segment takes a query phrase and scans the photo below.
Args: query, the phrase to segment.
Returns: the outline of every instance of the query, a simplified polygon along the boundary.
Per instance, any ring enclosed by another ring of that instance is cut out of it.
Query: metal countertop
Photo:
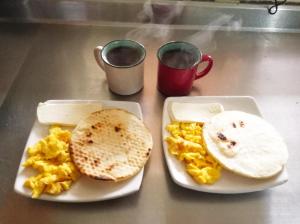
[[[163,27],[142,26],[133,28],[119,26],[80,26],[0,23],[0,81],[2,103],[0,110],[0,223],[42,223],[46,224],[55,223],[145,223],[231,223],[262,223],[283,224],[300,223],[300,158],[298,129],[300,122],[300,34],[293,33],[238,32],[170,29]],[[171,179],[163,156],[161,130],[162,109],[165,98],[156,89],[157,62],[156,51],[162,43],[175,38],[179,40],[188,40],[199,44],[204,52],[212,55],[216,63],[209,75],[196,82],[190,95],[208,96],[213,95],[235,96],[244,95],[254,96],[266,120],[270,121],[280,132],[286,140],[290,156],[288,163],[289,180],[286,184],[261,192],[237,195],[226,195],[203,193],[185,189],[175,184]],[[16,173],[25,144],[36,116],[35,111],[38,103],[50,99],[88,99],[123,100],[140,102],[145,122],[153,134],[154,146],[151,158],[146,166],[142,185],[139,192],[122,198],[101,202],[74,204],[49,202],[29,199],[16,194],[13,189]],[[93,57],[92,49],[97,45],[116,39],[126,37],[134,38],[142,42],[147,50],[145,65],[145,87],[141,92],[131,96],[123,97],[112,94],[108,89],[104,73],[97,65]]]

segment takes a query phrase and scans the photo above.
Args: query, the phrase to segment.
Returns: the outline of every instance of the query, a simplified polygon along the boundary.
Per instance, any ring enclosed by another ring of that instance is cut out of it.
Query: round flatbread
[[[106,180],[119,181],[127,179],[137,174],[142,169],[149,157],[153,144],[151,133],[145,126],[143,122],[134,115],[124,110],[118,109],[105,109],[91,114],[91,115],[79,122],[72,134],[70,146],[70,150],[73,161],[81,173],[93,178],[101,180]]]
[[[273,176],[281,171],[288,158],[288,153],[286,145],[277,131],[268,123],[260,117],[250,114],[238,111],[226,111],[214,116],[209,122],[206,122],[203,128],[203,133],[204,141],[207,147],[208,152],[222,165],[226,168],[241,175],[253,178],[267,178]]]

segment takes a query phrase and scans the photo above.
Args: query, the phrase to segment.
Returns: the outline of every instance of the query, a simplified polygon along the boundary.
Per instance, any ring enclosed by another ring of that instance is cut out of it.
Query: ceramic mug
[[[190,92],[194,81],[208,74],[211,69],[213,65],[213,60],[211,56],[204,54],[195,46],[190,43],[181,41],[173,41],[165,44],[158,49],[157,55],[159,63],[158,68],[158,82],[157,87],[160,92],[167,96],[175,96],[188,95]],[[198,69],[198,65],[203,62],[208,62],[208,63],[205,69],[199,72]]]
[[[146,54],[144,46],[137,42],[132,40],[115,40],[108,43],[104,46],[97,46],[94,50],[94,54],[96,61],[106,74],[108,85],[111,91],[120,95],[130,95],[135,93],[139,91],[143,88],[144,83],[144,79],[143,75],[144,71],[144,61]]]

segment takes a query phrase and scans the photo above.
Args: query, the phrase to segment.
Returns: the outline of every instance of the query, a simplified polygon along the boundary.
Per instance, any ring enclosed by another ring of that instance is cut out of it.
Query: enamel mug
[[[106,77],[108,82],[109,89],[113,92],[120,95],[130,95],[140,91],[143,87],[144,83],[144,79],[143,75],[144,71],[144,61],[146,54],[144,46],[137,42],[132,40],[115,40],[110,42],[103,46],[97,46],[94,50],[94,54],[96,61],[102,70],[106,73]]]
[[[208,74],[211,69],[213,65],[213,60],[211,56],[203,53],[195,46],[190,43],[181,41],[173,41],[168,43],[167,43],[160,47],[157,53],[158,62],[158,82],[157,87],[160,92],[167,96],[177,96],[188,95],[192,88],[194,81],[198,80]],[[201,71],[198,71],[199,64],[207,61],[207,65],[205,69]]]

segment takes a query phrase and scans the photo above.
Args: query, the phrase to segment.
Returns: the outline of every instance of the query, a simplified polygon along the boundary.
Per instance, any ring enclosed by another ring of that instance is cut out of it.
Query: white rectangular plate
[[[233,173],[224,169],[222,171],[221,177],[219,181],[212,185],[203,185],[197,184],[185,170],[184,165],[169,153],[167,144],[164,140],[169,134],[165,128],[170,122],[168,111],[168,105],[172,102],[183,102],[206,103],[218,103],[222,104],[225,110],[238,110],[257,115],[262,116],[253,97],[225,96],[212,96],[204,97],[200,96],[198,97],[170,97],[165,100],[163,114],[162,129],[163,145],[166,162],[171,176],[174,182],[183,187],[199,191],[205,192],[225,194],[233,194],[254,192],[259,191],[285,183],[288,179],[286,167],[277,175],[269,179],[259,180],[243,177]]]
[[[57,196],[42,194],[38,199],[51,201],[66,202],[86,202],[107,200],[120,197],[137,192],[140,188],[143,176],[143,168],[137,175],[127,180],[118,183],[95,180],[82,175],[72,186],[71,189]],[[14,188],[16,192],[27,197],[31,197],[31,190],[22,186],[27,178],[35,174],[34,169],[24,168],[22,165],[25,161],[27,157],[26,148],[35,144],[39,140],[48,135],[49,126],[41,124],[36,120],[31,131],[24,150],[16,178]],[[104,108],[122,108],[134,114],[142,120],[142,112],[139,104],[134,102],[114,101],[77,100],[50,100],[46,102],[49,103],[101,103]]]

